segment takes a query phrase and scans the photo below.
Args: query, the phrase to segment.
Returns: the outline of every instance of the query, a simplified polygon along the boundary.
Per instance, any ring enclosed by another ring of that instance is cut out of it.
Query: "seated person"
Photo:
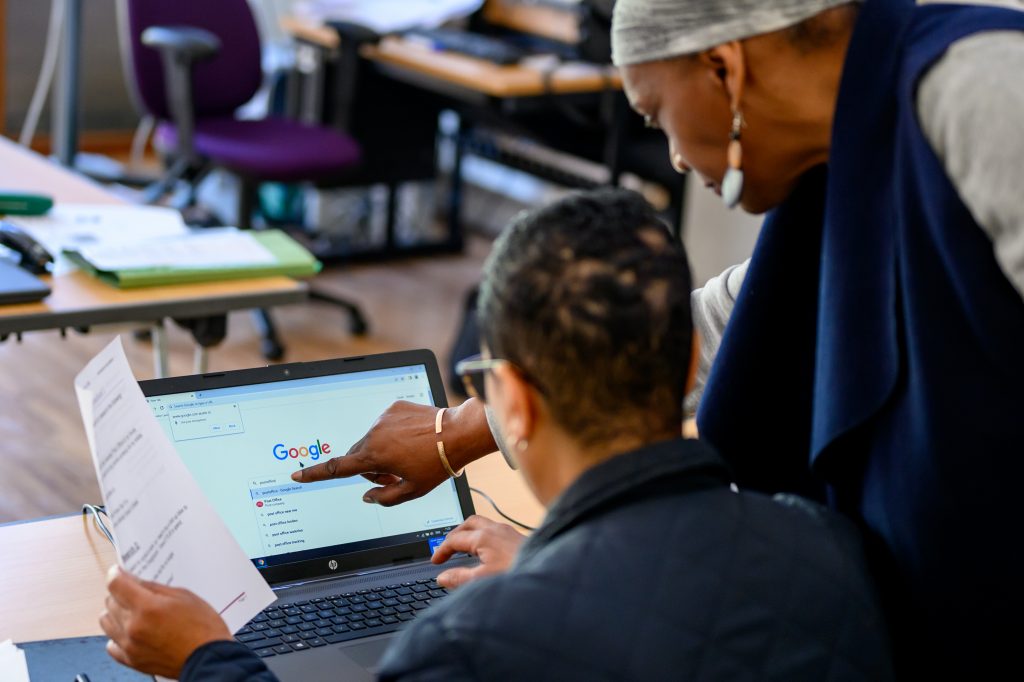
[[[486,267],[479,305],[483,359],[464,368],[480,396],[493,410],[499,438],[507,443],[533,493],[549,509],[542,526],[523,543],[510,570],[471,582],[429,609],[397,637],[380,665],[381,680],[654,680],[769,679],[799,681],[891,679],[886,632],[855,532],[843,519],[805,502],[734,491],[726,465],[706,444],[680,437],[683,399],[692,370],[689,270],[685,255],[640,195],[618,189],[577,194],[517,219],[496,244]],[[153,585],[118,572],[111,580],[107,611],[100,619],[115,659],[144,671],[192,682],[274,679],[258,657],[236,642],[210,607],[185,590]],[[452,535],[471,533],[483,523],[474,518]]]

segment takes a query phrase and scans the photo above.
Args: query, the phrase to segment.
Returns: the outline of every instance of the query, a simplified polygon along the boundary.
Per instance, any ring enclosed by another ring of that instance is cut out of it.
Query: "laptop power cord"
[[[535,531],[536,529],[517,520],[504,513],[491,497],[486,493],[479,489],[471,486],[469,490],[479,495],[487,501],[501,517],[513,524],[528,531]]]
[[[108,518],[105,506],[101,505],[96,505],[85,503],[82,508],[82,515],[91,515],[97,529],[110,541],[113,546],[114,543],[113,537],[104,519]]]

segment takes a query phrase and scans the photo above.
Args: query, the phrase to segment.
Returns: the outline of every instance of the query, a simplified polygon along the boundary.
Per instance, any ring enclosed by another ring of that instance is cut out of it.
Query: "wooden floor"
[[[57,333],[28,334],[20,345],[11,339],[0,345],[0,523],[76,511],[85,503],[101,501],[73,390],[73,377],[95,353],[113,338],[113,331],[84,335],[71,334],[63,341]],[[289,349],[285,361],[305,361],[423,347],[434,350],[443,366],[459,319],[465,292],[478,281],[480,269],[491,242],[478,237],[471,239],[465,255],[331,269],[316,279],[316,286],[361,303],[372,327],[369,337],[354,338],[347,332],[347,318],[342,311],[319,303],[277,309],[276,317]],[[259,352],[258,337],[247,313],[236,313],[230,318],[228,340],[210,354],[210,371],[244,368],[266,364]],[[191,374],[193,344],[186,332],[174,329],[170,333],[172,374]],[[125,334],[125,344],[134,370],[139,379],[152,378],[151,347]]]

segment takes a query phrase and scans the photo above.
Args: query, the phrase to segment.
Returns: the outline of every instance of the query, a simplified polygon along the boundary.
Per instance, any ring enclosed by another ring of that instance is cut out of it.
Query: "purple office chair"
[[[349,136],[331,129],[273,116],[258,120],[238,120],[233,113],[255,95],[263,80],[259,34],[247,0],[118,0],[119,30],[129,86],[139,109],[158,120],[156,138],[159,148],[169,150],[169,169],[162,179],[147,189],[146,200],[155,202],[183,179],[190,183],[188,202],[194,201],[195,186],[214,167],[225,168],[240,179],[239,227],[250,228],[259,182],[308,182],[325,187],[340,185],[360,162],[360,146]],[[257,321],[262,330],[264,356],[279,359],[284,351],[267,311],[258,311]],[[356,304],[314,291],[310,297],[340,306],[350,312],[352,333],[361,334],[367,331],[365,319]]]

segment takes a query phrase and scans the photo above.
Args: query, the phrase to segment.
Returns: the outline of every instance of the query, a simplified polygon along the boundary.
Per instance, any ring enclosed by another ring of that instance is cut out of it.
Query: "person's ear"
[[[700,333],[694,328],[691,346],[691,355],[685,388],[685,395],[689,395],[693,391],[695,384],[699,367],[701,347],[700,344]]]
[[[538,409],[536,391],[513,366],[503,363],[495,367],[491,373],[495,391],[488,390],[488,396],[494,394],[493,407],[502,422],[502,431],[512,448],[520,441],[529,441],[536,429]]]
[[[746,76],[745,52],[742,43],[738,41],[732,41],[709,49],[699,54],[698,59],[701,65],[707,69],[709,75],[715,82],[716,87],[720,87],[728,100],[730,108],[734,111],[740,110]]]

